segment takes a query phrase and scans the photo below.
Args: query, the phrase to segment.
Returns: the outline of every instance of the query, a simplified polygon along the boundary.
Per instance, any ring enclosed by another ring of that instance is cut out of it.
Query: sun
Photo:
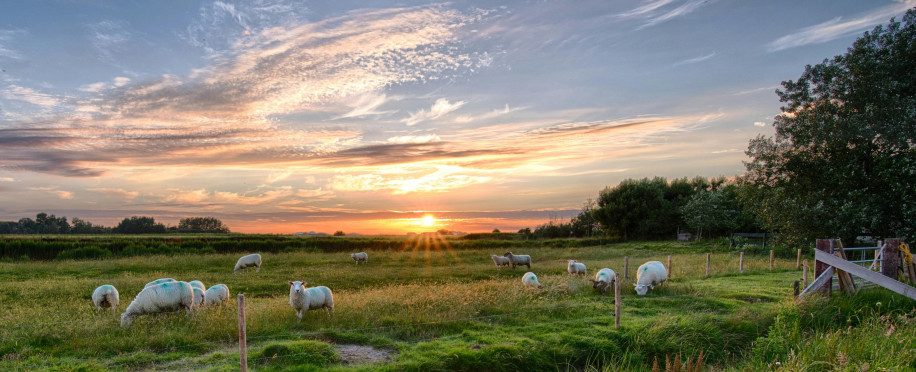
[[[435,225],[436,220],[434,216],[430,215],[425,215],[422,219],[420,224],[424,227],[430,227]]]

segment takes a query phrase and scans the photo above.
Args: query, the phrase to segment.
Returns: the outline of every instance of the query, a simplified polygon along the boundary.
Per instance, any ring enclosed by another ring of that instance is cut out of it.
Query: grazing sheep
[[[195,308],[199,308],[203,306],[204,305],[205,297],[205,291],[197,287],[192,286],[193,296],[193,307]]]
[[[593,288],[600,288],[603,295],[606,295],[607,290],[613,286],[615,279],[615,275],[614,271],[608,268],[602,268],[596,275],[595,279],[590,281],[594,282],[593,283]]]
[[[177,281],[171,278],[160,278],[162,279],[157,279],[148,283],[143,287],[145,288],[153,285],[170,282],[173,282]]]
[[[121,317],[121,327],[129,327],[134,318],[141,315],[172,311],[183,309],[190,312],[195,303],[193,290],[189,283],[181,281],[179,282],[167,282],[147,287],[142,290],[129,305]]]
[[[205,305],[210,306],[225,303],[229,298],[229,292],[228,287],[224,284],[218,284],[213,286],[206,290],[204,294],[205,298]]]
[[[366,263],[368,263],[368,257],[367,253],[363,252],[358,252],[360,253],[356,253],[350,254],[350,256],[355,262],[358,265],[360,261],[362,261]]]
[[[92,295],[93,304],[97,307],[97,312],[100,312],[102,307],[111,308],[113,311],[119,304],[119,294],[116,288],[112,285],[102,285],[95,289]]]
[[[583,263],[578,262],[575,260],[569,260],[568,263],[568,272],[571,274],[579,274],[586,275],[586,265]]]
[[[251,254],[242,257],[238,260],[236,264],[234,269],[234,273],[238,273],[239,269],[244,269],[255,266],[257,267],[256,272],[259,272],[261,264],[261,258],[260,254]]]
[[[509,266],[510,264],[510,260],[509,258],[491,254],[490,256],[496,265],[498,270],[501,270],[502,265],[503,266]]]
[[[205,285],[200,281],[199,280],[196,280],[189,282],[189,286],[190,284],[192,287],[200,289],[201,291],[205,291],[206,289]]]
[[[667,269],[660,261],[652,261],[642,264],[637,270],[637,282],[633,284],[638,295],[645,295],[649,287],[653,289],[655,285],[660,285],[667,280]]]
[[[297,322],[301,320],[303,311],[315,309],[323,308],[328,316],[332,315],[329,311],[334,309],[333,296],[329,288],[322,286],[307,288],[304,286],[308,283],[299,281],[290,281],[290,305],[297,313]]]
[[[506,252],[503,256],[509,258],[511,266],[513,269],[517,266],[526,265],[530,270],[531,257],[528,255],[515,255],[511,252]]]
[[[542,287],[538,280],[536,275],[532,272],[526,272],[522,278],[522,281],[524,285],[529,286],[540,288]]]

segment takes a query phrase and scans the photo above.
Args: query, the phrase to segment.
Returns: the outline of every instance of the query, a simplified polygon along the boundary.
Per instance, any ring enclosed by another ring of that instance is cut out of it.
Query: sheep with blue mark
[[[593,282],[593,288],[601,289],[602,295],[606,295],[609,288],[614,284],[615,278],[615,272],[608,268],[603,268],[597,272],[594,280],[590,280]]]
[[[229,299],[229,292],[228,287],[224,284],[218,284],[213,286],[206,290],[204,294],[205,300],[205,305],[209,307],[215,305],[222,304]]]
[[[651,261],[643,264],[637,269],[637,280],[634,286],[638,296],[645,295],[650,287],[653,290],[655,285],[660,285],[667,280],[667,269],[660,261]]]
[[[172,278],[160,278],[145,284],[144,288],[154,285],[170,282],[176,282],[176,280]]]

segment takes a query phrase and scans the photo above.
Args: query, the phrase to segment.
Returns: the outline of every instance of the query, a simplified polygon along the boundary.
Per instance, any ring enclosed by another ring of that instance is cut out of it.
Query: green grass
[[[249,364],[252,370],[380,370],[403,371],[458,370],[651,370],[652,359],[679,354],[684,360],[703,351],[708,365],[767,369],[773,358],[798,365],[808,363],[797,350],[790,358],[787,349],[760,347],[782,343],[770,335],[781,335],[782,314],[798,307],[790,306],[792,282],[800,277],[793,260],[778,259],[775,271],[768,271],[768,256],[745,255],[745,274],[738,274],[738,254],[707,244],[663,242],[618,244],[601,247],[512,249],[516,253],[533,255],[533,268],[545,288],[539,290],[522,287],[520,277],[528,268],[497,271],[488,254],[502,254],[504,249],[454,249],[441,241],[438,247],[413,245],[402,251],[370,251],[370,264],[356,266],[346,253],[295,252],[263,254],[262,272],[231,273],[238,254],[171,255],[91,260],[32,261],[0,264],[0,368],[75,370],[238,370],[236,294],[244,293],[247,301]],[[160,277],[228,284],[233,301],[221,308],[201,310],[189,315],[181,313],[138,317],[129,329],[119,328],[118,316],[146,282]],[[600,296],[585,278],[568,276],[565,259],[586,262],[590,274],[605,266],[622,273],[624,256],[629,256],[631,276],[641,262],[666,259],[672,253],[672,280],[643,297],[636,296],[630,280],[622,284],[622,328],[614,329],[613,296]],[[300,324],[288,303],[289,280],[301,280],[331,288],[335,297],[335,313],[330,319],[321,311],[306,312]],[[338,354],[336,344],[366,345],[390,352],[392,358],[373,364],[350,364]],[[90,299],[91,291],[100,284],[115,284],[121,295],[120,311],[96,313]],[[884,306],[886,312],[860,313],[857,328],[894,321],[900,335],[913,335],[912,317],[880,320],[884,314],[902,315]],[[705,278],[705,251],[712,251],[712,278]],[[872,359],[852,352],[846,358],[849,366]],[[836,333],[834,321],[813,332]],[[904,299],[883,300],[897,308],[908,306]],[[800,343],[791,333],[778,340]]]

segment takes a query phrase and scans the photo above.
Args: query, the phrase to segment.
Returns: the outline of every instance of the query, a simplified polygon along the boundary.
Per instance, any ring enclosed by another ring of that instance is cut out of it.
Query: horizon
[[[217,217],[234,232],[286,234],[311,231],[399,235],[423,228],[470,232],[513,231],[575,216],[587,200],[625,179],[735,176],[743,173],[748,141],[759,135],[773,136],[772,120],[781,111],[776,91],[782,81],[797,79],[807,66],[844,53],[858,36],[916,6],[916,0],[861,2],[772,2],[745,4],[701,0],[591,1],[578,3],[538,2],[491,6],[469,1],[441,3],[403,2],[397,7],[351,2],[321,3],[263,0],[114,4],[77,4],[68,1],[2,4],[0,12],[0,220],[16,220],[43,212],[112,227],[127,216],[150,216],[164,224],[195,216]]]

